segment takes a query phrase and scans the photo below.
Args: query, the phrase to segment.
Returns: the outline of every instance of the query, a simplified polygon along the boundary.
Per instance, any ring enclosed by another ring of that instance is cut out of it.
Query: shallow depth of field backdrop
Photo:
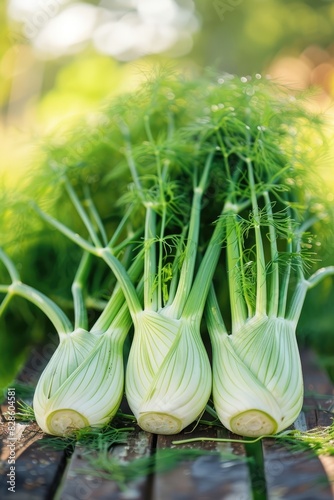
[[[53,293],[53,279],[59,294],[62,288],[52,248],[35,243],[33,231],[28,242],[20,236],[20,225],[16,216],[12,222],[9,208],[32,180],[30,170],[39,160],[40,144],[55,133],[65,133],[96,109],[103,100],[135,88],[157,64],[174,67],[188,75],[198,75],[207,67],[241,76],[263,74],[289,86],[294,91],[315,88],[307,98],[306,104],[310,109],[326,114],[329,148],[320,152],[316,167],[326,184],[325,201],[334,201],[334,149],[330,132],[334,119],[334,0],[303,1],[283,0],[102,0],[87,1],[61,0],[8,0],[0,4],[0,242],[9,254],[19,256],[19,265],[29,283],[29,278],[46,293]],[[11,382],[34,345],[49,342],[53,329],[34,308],[17,298],[0,323],[0,386],[4,387]],[[299,326],[298,342],[311,345],[320,352],[324,363],[329,370],[334,363],[334,306],[333,279],[328,279],[308,296]],[[323,254],[324,264],[334,264],[334,242],[330,238]]]

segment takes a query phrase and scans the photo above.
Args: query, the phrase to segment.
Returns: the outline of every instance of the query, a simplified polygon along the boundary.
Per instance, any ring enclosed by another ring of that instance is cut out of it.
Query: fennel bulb
[[[67,357],[72,352],[75,341],[71,340],[72,335],[62,340],[56,351],[39,380],[35,392],[33,403],[34,410],[37,422],[43,431],[49,434],[62,436],[78,428],[89,426],[102,426],[111,420],[117,411],[123,395],[124,387],[123,345],[124,333],[120,336],[113,330],[111,334],[104,334],[94,340],[95,344],[91,349],[81,349],[77,366],[65,376],[66,372],[69,368]],[[54,384],[54,379],[59,370],[59,365],[62,370]],[[87,333],[86,340],[94,335]]]
[[[120,289],[116,289],[109,300],[100,316],[94,324],[89,332],[79,328],[69,334],[59,335],[60,343],[50,361],[40,377],[34,394],[33,405],[37,422],[45,433],[63,436],[76,429],[89,426],[94,427],[101,427],[110,421],[117,412],[124,393],[124,370],[123,347],[125,339],[131,327],[131,318],[122,293]],[[77,323],[85,322],[84,315],[84,304],[77,295],[75,302],[77,313]],[[129,271],[133,279],[141,268],[140,259],[136,259]],[[78,290],[74,285],[73,290]]]
[[[231,209],[225,218],[226,230],[227,276],[229,286],[232,333],[228,334],[213,287],[210,292],[207,304],[207,324],[213,347],[213,402],[220,420],[231,432],[252,438],[281,432],[295,421],[302,407],[303,399],[303,380],[299,352],[296,337],[296,328],[307,291],[327,275],[333,274],[334,267],[320,269],[306,280],[304,275],[301,242],[304,232],[314,221],[313,217],[298,224],[292,220],[287,210],[284,219],[282,213],[275,215],[268,191],[262,189],[264,184],[256,185],[253,165],[250,158],[244,158],[253,210],[245,221]],[[263,239],[264,233],[269,240],[269,256],[265,251]],[[279,252],[277,240],[285,240],[286,249]],[[266,205],[261,212],[259,206],[261,197]]]
[[[265,316],[256,316],[248,320],[237,332],[230,335],[220,329],[214,332],[214,326],[210,325],[213,347],[213,399],[215,408],[223,425],[233,432],[243,436],[255,437],[263,435],[274,434],[283,430],[293,423],[299,415],[303,401],[303,380],[299,352],[295,334],[295,323],[287,319]]]
[[[166,195],[170,198],[171,189],[166,190],[167,183],[165,178],[164,187],[157,190],[158,195],[154,205],[143,198],[146,211],[144,257],[144,307],[139,311],[133,311],[134,336],[126,369],[125,392],[128,403],[142,429],[156,434],[173,434],[178,433],[203,413],[212,389],[212,374],[208,356],[200,335],[200,326],[206,298],[220,251],[220,247],[215,238],[201,268],[194,279],[195,266],[199,233],[202,196],[206,186],[213,155],[209,153],[198,184],[194,186],[190,218],[185,247],[182,239],[173,238],[176,242],[176,250],[171,267],[165,267],[166,249],[163,242],[166,221],[168,217],[168,205]],[[163,280],[164,270],[169,270],[171,275],[168,284]],[[198,282],[202,282],[202,295],[197,294]],[[156,237],[158,229],[157,220],[160,214],[160,237]],[[142,187],[138,182],[138,190],[144,195]],[[179,264],[182,251],[182,265]]]
[[[141,428],[149,432],[161,434],[174,434],[179,432],[194,421],[203,411],[210,396],[212,384],[211,367],[199,332],[199,322],[184,318],[178,319],[170,318],[153,311],[143,311],[137,318],[138,322],[135,326],[135,334],[129,356],[126,374],[126,396],[132,411],[136,417]]]
[[[54,302],[39,291],[21,282],[20,277],[14,264],[1,248],[0,259],[5,265],[12,280],[11,285],[0,285],[0,292],[7,294],[0,307],[0,315],[3,314],[10,300],[17,295],[38,306],[52,322],[58,334],[59,345],[38,380],[33,399],[33,407],[37,423],[45,433],[62,436],[76,429],[89,426],[103,426],[112,419],[119,407],[124,391],[124,373],[123,344],[131,325],[131,318],[121,290],[117,286],[99,317],[88,332],[87,327],[87,313],[83,296],[84,282],[88,274],[90,261],[88,253],[84,254],[77,271],[72,287],[73,300],[75,316],[75,328],[64,313]],[[129,270],[130,275],[134,280],[142,268],[140,254]]]
[[[49,434],[60,435],[65,435],[76,429],[89,426],[94,427],[101,427],[110,421],[117,412],[124,393],[124,370],[123,347],[125,339],[131,327],[131,318],[120,289],[114,292],[102,313],[89,332],[79,328],[69,334],[59,335],[60,343],[50,361],[40,377],[34,394],[33,405],[37,422],[43,431]],[[132,267],[132,276],[136,274],[141,267],[136,260]],[[83,304],[76,300],[77,307],[82,310]]]
[[[192,170],[192,180],[193,190],[189,223],[182,228],[182,235],[178,238],[174,237],[176,244],[175,253],[171,255],[170,247],[164,246],[164,238],[167,227],[166,221],[171,218],[169,199],[174,203],[177,196],[171,197],[171,191],[166,181],[167,169],[159,174],[160,160],[157,152],[158,186],[155,190],[158,195],[154,205],[145,198],[143,189],[138,176],[132,175],[137,181],[137,189],[141,193],[146,212],[144,256],[144,306],[141,311],[133,311],[134,336],[127,365],[125,383],[125,392],[128,403],[141,428],[149,432],[160,434],[174,434],[180,432],[203,413],[212,389],[212,373],[209,359],[200,334],[201,322],[207,296],[215,269],[220,256],[223,226],[218,222],[211,236],[204,255],[196,272],[195,268],[199,253],[199,240],[202,199],[208,184],[208,178],[216,146],[211,146],[205,162],[201,166],[202,171]],[[170,266],[164,265],[166,258]],[[134,160],[129,163],[135,168]],[[167,274],[168,282],[163,279]]]
[[[210,363],[200,335],[201,321],[209,288],[221,249],[221,225],[217,224],[201,264],[194,279],[196,261],[198,257],[198,244],[202,197],[206,187],[213,156],[212,150],[207,156],[197,182],[197,168],[192,174],[193,191],[189,225],[181,219],[181,234],[168,236],[169,224],[175,229],[175,220],[179,226],[183,207],[178,205],[184,200],[179,191],[181,186],[168,176],[169,163],[165,160],[163,170],[157,153],[157,174],[140,177],[137,173],[135,162],[131,155],[131,149],[127,147],[127,157],[135,184],[137,198],[145,211],[145,224],[143,250],[144,271],[143,276],[143,303],[134,286],[129,274],[115,254],[113,247],[102,245],[85,215],[84,209],[69,181],[65,179],[65,186],[74,205],[90,233],[90,241],[86,240],[50,216],[38,209],[41,216],[86,251],[104,260],[114,273],[124,295],[134,327],[134,336],[126,369],[125,392],[129,406],[143,429],[155,433],[173,434],[178,432],[202,414],[210,396],[212,385],[212,376]],[[80,376],[81,366],[70,377],[73,384],[74,377]],[[141,184],[142,180],[150,185],[144,189]]]

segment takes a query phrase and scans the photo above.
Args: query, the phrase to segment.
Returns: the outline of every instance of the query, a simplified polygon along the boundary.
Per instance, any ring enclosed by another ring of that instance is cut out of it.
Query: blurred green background
[[[0,5],[0,203],[14,202],[32,181],[32,169],[40,160],[40,144],[54,134],[66,134],[99,106],[103,100],[136,88],[157,63],[177,68],[186,74],[198,75],[207,67],[241,76],[260,73],[298,90],[315,89],[308,97],[306,106],[325,115],[328,125],[329,151],[319,152],[318,171],[327,184],[326,201],[334,201],[333,147],[330,131],[334,121],[334,0],[293,1],[289,0],[124,0],[100,0],[79,2],[68,0],[8,0]],[[52,328],[34,309],[18,299],[0,324],[0,387],[10,382],[33,346],[49,338]],[[321,353],[321,358],[334,379],[334,331],[333,284],[330,278],[308,296],[299,328],[299,342],[311,345]],[[54,263],[57,259],[49,245],[43,247],[26,244],[13,229],[8,211],[2,210],[0,242],[10,253],[20,255],[20,266],[24,264],[23,252],[28,250],[31,275],[49,293],[54,279],[56,289],[61,290],[56,265],[53,273],[43,267],[48,260]],[[323,254],[324,264],[334,264],[334,250],[329,239],[328,247]],[[27,223],[22,213],[22,226]]]

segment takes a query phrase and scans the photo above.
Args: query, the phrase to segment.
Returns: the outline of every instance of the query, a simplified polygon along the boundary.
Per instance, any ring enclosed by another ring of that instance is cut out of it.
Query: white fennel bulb
[[[22,282],[14,264],[0,247],[0,259],[8,269],[12,281],[11,285],[0,285],[0,291],[6,293],[5,306],[16,295],[28,300],[44,312],[53,324],[58,334],[59,345],[38,380],[33,400],[33,404],[36,421],[44,432],[55,435],[65,435],[76,429],[89,426],[101,426],[107,423],[116,413],[124,392],[124,377],[123,344],[131,325],[131,318],[120,289],[115,289],[104,309],[89,332],[87,328],[87,314],[83,294],[84,280],[88,274],[90,262],[86,252],[82,257],[72,287],[75,322],[75,327],[56,303],[39,291]],[[140,259],[134,261],[130,271],[133,279],[137,278],[141,268]],[[4,312],[5,307],[1,307],[0,314]]]
[[[301,241],[304,231],[313,223],[314,217],[298,225],[291,217],[292,208],[287,211],[274,214],[269,192],[263,189],[262,183],[256,185],[252,161],[245,157],[243,166],[249,177],[244,176],[243,181],[248,180],[252,211],[244,220],[231,208],[225,219],[226,229],[227,275],[230,296],[231,334],[227,331],[213,287],[209,294],[207,304],[207,324],[213,348],[213,402],[220,420],[228,429],[237,434],[252,437],[274,434],[283,430],[292,424],[298,416],[303,404],[303,381],[299,350],[296,338],[296,329],[307,290],[333,271],[333,267],[324,268],[306,279],[304,275]],[[269,249],[264,246],[264,235],[269,241]],[[265,206],[261,209],[258,204],[263,201]],[[280,242],[280,251],[277,242],[279,238],[285,243]]]
[[[224,332],[220,332],[214,335],[213,346],[213,397],[215,408],[223,425],[236,434],[252,437],[280,432],[293,423],[299,415],[303,401],[303,380],[299,353],[295,333],[295,324],[291,321],[281,318],[263,316],[251,318],[237,333],[230,335]]]
[[[201,339],[197,321],[169,318],[152,311],[144,311],[138,315],[138,322],[135,326],[136,332],[130,353],[126,375],[126,395],[130,407],[136,417],[141,428],[147,431],[162,434],[174,434],[179,432],[194,421],[203,411],[210,396],[212,383],[211,369],[207,354]]]
[[[146,211],[144,246],[144,306],[132,311],[134,330],[134,336],[129,355],[126,372],[125,393],[130,407],[136,417],[141,428],[149,432],[160,434],[174,434],[180,432],[200,416],[204,411],[212,390],[212,373],[207,353],[200,334],[201,321],[208,292],[221,249],[221,227],[218,223],[195,276],[195,267],[198,254],[198,244],[202,198],[211,166],[213,154],[209,153],[198,183],[194,172],[192,205],[189,223],[181,228],[181,234],[165,240],[166,222],[171,216],[167,211],[167,199],[170,200],[173,186],[163,183],[164,189],[154,189],[158,196],[154,203],[150,200],[145,200],[145,192],[138,186]],[[176,199],[183,199],[178,192]]]
[[[43,371],[39,379],[37,387],[43,387],[43,393],[49,396],[55,393],[58,388],[63,384],[70,375],[80,364],[90,352],[96,344],[97,337],[83,329],[78,329],[69,334],[59,334],[59,344],[56,349],[50,360]]]
[[[38,424],[45,433],[56,435],[64,435],[76,429],[88,426],[102,426],[112,419],[118,409],[124,390],[124,370],[122,349],[124,340],[124,332],[119,335],[114,330],[111,335],[106,333],[96,339],[95,344],[89,352],[81,351],[78,357],[79,361],[73,372],[68,368],[72,365],[66,363],[70,351],[74,352],[73,343],[63,341],[59,346],[54,356],[50,361],[46,369],[40,378],[36,388],[33,403],[36,419]],[[53,384],[51,383],[60,365],[62,373]],[[62,356],[64,356],[64,361],[60,363]]]

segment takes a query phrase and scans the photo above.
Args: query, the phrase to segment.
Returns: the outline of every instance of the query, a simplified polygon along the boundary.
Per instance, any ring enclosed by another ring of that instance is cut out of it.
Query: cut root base
[[[139,415],[138,422],[139,426],[144,430],[151,433],[158,434],[162,434],[166,435],[175,434],[182,430],[182,421],[173,416],[168,414],[154,412],[146,412]]]
[[[47,424],[50,434],[54,435],[63,436],[73,432],[73,430],[89,426],[89,422],[83,415],[79,413],[74,410],[68,409],[63,409],[61,410],[57,410],[53,412],[48,416],[47,420]]]
[[[268,435],[275,434],[278,426],[276,421],[268,414],[259,410],[253,409],[238,414],[232,418],[230,423],[231,431],[239,435],[247,437],[259,437],[263,435]]]

